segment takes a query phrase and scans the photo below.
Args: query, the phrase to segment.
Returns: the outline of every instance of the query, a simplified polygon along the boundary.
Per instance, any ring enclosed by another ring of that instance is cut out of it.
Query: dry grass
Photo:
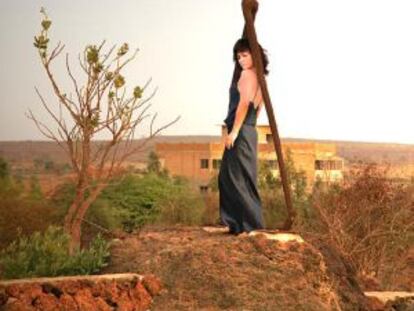
[[[364,297],[359,288],[343,281],[344,276],[337,274],[331,268],[333,264],[326,264],[324,257],[316,248],[308,243],[284,242],[266,239],[263,235],[251,236],[244,235],[237,237],[220,232],[207,232],[199,228],[182,227],[156,228],[152,227],[142,231],[138,234],[118,242],[113,246],[110,266],[103,272],[107,273],[121,272],[153,273],[161,278],[166,290],[154,301],[154,310],[304,310],[308,311],[337,310],[364,310]],[[352,273],[348,270],[346,278],[353,279]],[[341,265],[340,261],[334,265]]]
[[[410,244],[412,249],[414,221],[414,185],[394,183],[386,177],[388,172],[372,164],[351,172],[342,185],[335,190],[315,192],[312,199],[312,207],[316,212],[319,223],[311,230],[313,234],[333,243],[356,269],[360,280],[378,278],[382,290],[411,290],[409,283],[403,284],[397,280],[405,275],[400,272],[408,268]]]

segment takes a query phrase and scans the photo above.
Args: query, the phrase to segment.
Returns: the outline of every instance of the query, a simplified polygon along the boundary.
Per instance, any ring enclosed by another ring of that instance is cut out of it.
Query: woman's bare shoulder
[[[250,79],[255,78],[256,74],[254,70],[250,69],[246,69],[242,70],[240,79]]]
[[[238,85],[241,86],[245,86],[250,85],[256,81],[255,73],[253,70],[249,69],[244,69],[246,70],[242,70],[240,78],[238,82]]]

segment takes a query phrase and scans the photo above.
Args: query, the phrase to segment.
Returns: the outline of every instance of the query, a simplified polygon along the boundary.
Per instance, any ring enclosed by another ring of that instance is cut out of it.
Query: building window
[[[215,169],[219,169],[221,165],[221,161],[223,160],[219,159],[213,159],[213,168]]]
[[[201,164],[200,162],[201,169],[208,169],[209,165],[209,160],[207,159],[201,159]]]
[[[323,168],[322,160],[315,160],[315,170],[322,170]]]
[[[316,160],[315,163],[315,170],[342,170],[343,168],[343,164],[341,160]]]
[[[273,143],[273,139],[272,134],[266,134],[266,142],[270,144],[271,143]]]
[[[200,192],[204,192],[203,193],[207,192],[209,187],[205,185],[201,185],[200,187],[199,185]]]

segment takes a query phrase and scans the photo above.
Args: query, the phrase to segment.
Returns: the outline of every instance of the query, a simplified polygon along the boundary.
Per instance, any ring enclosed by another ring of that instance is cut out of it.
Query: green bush
[[[200,194],[195,192],[185,178],[179,177],[171,178],[165,175],[154,172],[142,175],[128,174],[118,179],[114,179],[91,206],[86,216],[88,221],[111,230],[120,228],[128,232],[138,229],[147,224],[156,223],[174,223],[195,224],[200,222],[202,210],[204,206]],[[52,200],[53,204],[61,214],[62,220],[75,195],[75,186],[71,184],[63,184],[56,192]],[[83,233],[87,230],[97,231],[91,226],[84,224],[82,228]]]
[[[13,242],[0,253],[0,269],[3,279],[34,277],[88,274],[97,272],[102,268],[106,266],[109,255],[109,243],[99,235],[91,242],[88,249],[78,250],[72,255],[69,255],[68,248],[70,237],[65,233],[61,227],[51,226],[43,233],[37,232],[28,237],[19,234],[18,239]]]
[[[197,191],[192,188],[189,181],[182,177],[173,177],[153,172],[142,175],[128,174],[118,179],[112,180],[110,185],[106,188],[91,206],[86,216],[88,221],[111,230],[120,228],[128,232],[138,229],[147,224],[159,223],[168,224],[178,223],[185,224],[200,224],[205,207],[202,197]],[[63,218],[74,196],[75,186],[67,183],[59,188],[52,199],[53,204],[57,209]],[[82,230],[89,230],[96,231],[92,226],[84,224]]]
[[[98,205],[107,205],[116,209],[124,230],[129,231],[139,228],[148,223],[154,222],[159,212],[157,205],[158,202],[168,197],[171,192],[172,183],[170,179],[158,176],[157,174],[151,173],[142,176],[128,175],[117,181],[114,181],[113,184],[105,189],[99,199],[91,208],[98,213]]]
[[[124,230],[129,231],[140,228],[146,224],[154,223],[173,224],[171,223],[194,224],[200,224],[204,206],[200,194],[191,189],[189,182],[185,178],[179,177],[173,178],[155,173],[149,173],[142,176],[128,175],[121,180],[106,188],[98,200],[91,209],[98,213],[98,209],[94,207],[97,204],[101,206],[107,205],[112,207],[114,212],[121,220]]]
[[[162,224],[172,224],[201,225],[203,221],[203,213],[205,210],[205,204],[199,192],[192,189],[187,181],[180,180],[175,182],[168,197],[165,198],[157,203],[157,207],[159,211],[155,222]]]

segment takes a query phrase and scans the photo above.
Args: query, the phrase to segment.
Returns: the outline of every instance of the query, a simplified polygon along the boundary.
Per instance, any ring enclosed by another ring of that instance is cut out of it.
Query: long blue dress
[[[245,231],[249,232],[256,229],[260,229],[264,228],[261,210],[261,200],[257,188],[257,133],[256,128],[257,110],[254,106],[253,101],[250,101],[247,113],[233,146],[229,150],[225,147],[218,177],[220,210],[220,217],[221,223],[229,227],[230,232],[237,234]],[[235,84],[230,87],[230,99],[227,118],[224,121],[230,134],[233,127],[237,108],[240,98],[240,94]]]

